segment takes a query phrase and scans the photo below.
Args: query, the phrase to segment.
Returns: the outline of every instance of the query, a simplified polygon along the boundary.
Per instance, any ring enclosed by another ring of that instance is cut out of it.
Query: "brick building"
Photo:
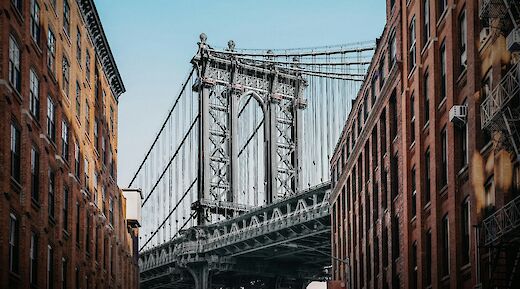
[[[512,222],[511,228],[520,225],[520,218],[504,218],[520,212],[520,173],[518,163],[518,105],[520,97],[520,73],[516,65],[519,31],[513,23],[518,23],[518,1],[508,1],[510,8],[503,1],[423,0],[387,0],[387,23],[380,39],[365,81],[355,101],[331,161],[332,178],[334,187],[332,196],[333,256],[349,261],[348,269],[340,262],[333,263],[334,279],[345,281],[355,288],[473,288],[477,285],[498,286],[499,282],[519,280],[514,270],[515,259],[520,260],[516,236],[518,229],[508,231],[493,224]],[[508,240],[508,247],[499,246],[502,240]]]
[[[137,288],[138,274],[136,259],[136,233],[125,219],[126,201],[116,183],[117,141],[117,114],[118,98],[125,90],[95,7],[92,0],[12,0],[0,2],[0,226],[0,288]]]

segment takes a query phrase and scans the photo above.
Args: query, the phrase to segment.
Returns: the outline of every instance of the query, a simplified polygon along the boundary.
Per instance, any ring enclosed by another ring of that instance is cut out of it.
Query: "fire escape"
[[[520,161],[520,45],[520,0],[480,0],[480,9],[479,14],[484,27],[484,34],[505,35],[507,48],[511,54],[512,61],[500,81],[481,104],[481,121],[482,129],[487,130],[493,136],[495,148],[499,150],[504,149],[510,152],[516,162]],[[488,252],[489,269],[486,276],[480,276],[483,288],[517,288],[520,281],[520,195],[484,219],[479,227],[478,242],[479,252]],[[493,37],[494,42],[498,37]]]

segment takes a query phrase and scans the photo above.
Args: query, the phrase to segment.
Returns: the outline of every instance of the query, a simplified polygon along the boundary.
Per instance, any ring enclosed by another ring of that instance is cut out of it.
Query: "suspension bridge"
[[[192,66],[161,127],[129,185],[141,189],[143,193],[139,267],[141,288],[305,288],[310,281],[327,279],[329,275],[326,269],[330,264],[330,215],[328,199],[330,194],[329,161],[352,104],[365,77],[375,45],[372,41],[335,46],[291,49],[251,49],[237,50],[233,41],[228,42],[228,48],[215,48],[209,45],[205,35],[201,34],[197,52],[191,61]]]

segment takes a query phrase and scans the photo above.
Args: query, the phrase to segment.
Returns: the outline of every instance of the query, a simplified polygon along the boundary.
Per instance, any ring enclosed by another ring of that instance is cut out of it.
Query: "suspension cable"
[[[240,157],[240,156],[249,144],[250,142],[256,134],[257,132],[264,122],[264,118],[263,117],[260,123],[259,123],[253,132],[247,140],[246,142],[240,151],[239,150],[238,157]]]
[[[276,57],[307,56],[330,55],[337,54],[352,53],[368,51],[375,50],[375,46],[370,46],[368,47],[357,48],[351,49],[341,49],[325,51],[316,51],[296,53],[284,53],[280,54],[270,53],[250,53],[246,52],[226,51],[211,49],[209,49],[210,52],[241,56],[245,56],[268,57]]]
[[[143,207],[150,197],[156,188],[170,166],[178,154],[184,143],[194,127],[200,115],[197,115],[194,119],[185,135],[184,136],[182,140],[177,149],[164,169],[145,199],[142,204],[141,207]]]
[[[196,177],[192,182],[188,188],[183,194],[182,196],[174,207],[165,218],[163,221],[143,245],[140,249],[139,252],[141,252],[145,247],[159,231],[164,225],[171,216],[176,209],[180,206],[180,204],[188,194],[191,190],[197,181]]]
[[[256,62],[261,62],[275,64],[285,65],[318,66],[343,66],[364,65],[368,65],[372,62],[368,61],[344,62],[294,62],[280,61],[264,59],[256,59],[244,57],[238,57],[239,59],[251,61]]]
[[[152,144],[146,154],[138,169],[134,175],[128,186],[130,188],[137,177],[137,176],[151,153],[160,136],[172,114],[178,103],[188,83],[195,69],[194,66],[189,73],[187,78],[182,87],[180,92],[168,114],[159,131]]]

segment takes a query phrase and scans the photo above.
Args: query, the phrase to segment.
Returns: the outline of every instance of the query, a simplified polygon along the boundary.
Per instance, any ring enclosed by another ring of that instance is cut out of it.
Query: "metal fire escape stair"
[[[502,135],[500,143],[506,149],[513,153],[520,160],[520,135],[518,129],[520,122],[520,115],[518,110],[520,103],[520,64],[517,63],[503,76],[500,82],[484,100],[481,105],[481,122],[482,128],[492,132],[500,131]]]
[[[492,258],[491,274],[487,288],[492,289],[509,289],[516,288],[516,286],[520,276],[518,274],[520,258],[520,248],[518,244],[507,244],[509,245],[500,246],[493,249],[491,254]],[[514,283],[515,287],[512,287]]]
[[[490,277],[485,287],[489,289],[511,289],[516,287],[520,281],[520,195],[513,200],[484,220],[483,225],[484,232],[483,246],[490,249]]]

